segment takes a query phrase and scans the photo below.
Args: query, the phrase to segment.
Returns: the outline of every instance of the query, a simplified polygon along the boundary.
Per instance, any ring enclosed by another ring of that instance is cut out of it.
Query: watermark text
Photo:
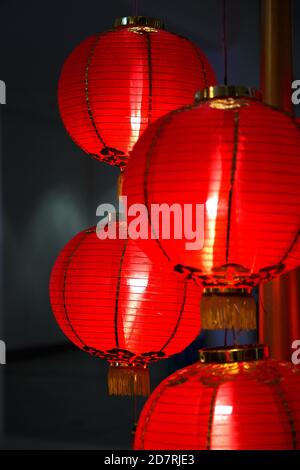
[[[296,80],[292,82],[292,89],[295,90],[292,94],[292,103],[295,105],[299,105],[300,103],[300,80]]]
[[[0,340],[0,365],[5,365],[6,363],[6,345],[4,341]]]
[[[0,104],[2,105],[6,104],[6,85],[4,81],[2,80],[0,80]]]
[[[204,245],[204,204],[187,204],[173,203],[171,206],[165,203],[161,204],[151,204],[149,208],[142,204],[133,204],[128,207],[126,195],[119,198],[118,208],[111,204],[103,204],[99,205],[95,215],[102,218],[97,225],[96,232],[99,239],[125,239],[128,237],[134,240],[142,239],[177,240],[184,240],[186,250],[201,250]],[[116,220],[117,213],[120,221],[125,222],[117,227],[116,224],[110,224],[109,220]]]

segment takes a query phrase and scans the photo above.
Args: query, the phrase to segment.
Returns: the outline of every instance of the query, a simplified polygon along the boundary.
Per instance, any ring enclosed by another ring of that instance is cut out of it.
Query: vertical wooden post
[[[291,84],[293,80],[292,15],[292,0],[261,0],[262,6],[261,18],[262,23],[261,34],[261,85],[264,101],[268,104],[275,106],[289,113],[293,112]],[[292,352],[291,346],[293,341],[300,338],[300,297],[299,292],[300,270],[287,274],[278,279],[265,285],[260,288],[259,329],[260,341],[269,344],[273,357],[280,359],[290,360]]]
[[[262,4],[261,19],[262,23],[261,34],[261,87],[265,102],[288,112],[293,112],[293,107],[291,99],[291,84],[293,80],[293,58],[292,35],[292,11],[291,0],[261,0]]]

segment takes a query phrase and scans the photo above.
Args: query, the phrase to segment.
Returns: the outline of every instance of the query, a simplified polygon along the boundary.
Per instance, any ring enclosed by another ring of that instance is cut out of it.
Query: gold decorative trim
[[[251,292],[251,288],[231,288],[225,287],[223,288],[205,288],[203,291],[203,295],[210,296],[214,295],[221,296],[232,296],[247,297],[252,295]]]
[[[141,16],[127,16],[125,17],[120,17],[115,20],[114,24],[114,28],[123,27],[137,27],[154,29],[164,29],[165,25],[163,21],[158,19]]]
[[[134,361],[130,363],[126,362],[118,361],[114,361],[116,362],[111,362],[109,363],[109,367],[118,368],[125,368],[123,367],[136,368],[147,369],[149,368],[148,364],[144,364],[134,362]]]
[[[135,366],[130,366],[122,364],[115,363],[115,364],[110,364],[108,371],[108,391],[109,395],[126,396],[148,396],[150,393],[150,385],[149,370],[147,367]]]
[[[209,364],[207,363],[223,364],[235,362],[248,362],[260,360],[269,358],[269,349],[267,345],[260,344],[262,345],[248,345],[233,347],[208,348],[199,350],[199,358],[201,363]]]
[[[219,329],[250,330],[256,330],[257,326],[256,315],[257,317],[257,307],[253,296],[247,292],[247,289],[227,289],[227,291],[231,291],[231,293],[224,293],[219,289],[209,289],[210,293],[205,292],[202,297],[200,305],[201,319],[201,324],[203,329],[215,330]]]
[[[195,99],[196,102],[200,102],[217,99],[224,98],[242,98],[253,99],[258,101],[262,101],[262,96],[261,92],[254,88],[244,86],[220,85],[215,86],[210,86],[196,92]]]

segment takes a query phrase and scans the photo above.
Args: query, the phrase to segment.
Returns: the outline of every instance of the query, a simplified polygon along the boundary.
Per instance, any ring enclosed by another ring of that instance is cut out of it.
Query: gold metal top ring
[[[203,89],[196,92],[195,99],[196,102],[199,102],[211,100],[219,98],[219,99],[234,98],[242,98],[253,99],[258,101],[262,101],[262,96],[261,92],[254,88],[243,86],[238,86],[219,85],[215,86],[211,86]]]
[[[109,367],[116,368],[135,368],[144,369],[148,369],[148,364],[138,363],[133,362],[131,363],[119,361],[114,361],[116,362],[111,362],[109,363]]]
[[[140,16],[129,16],[125,17],[120,17],[115,20],[114,25],[115,28],[120,27],[134,27],[160,29],[164,29],[165,27],[164,23],[163,21],[158,19]]]
[[[246,345],[226,347],[210,348],[203,349],[199,350],[199,356],[200,362],[205,364],[212,363],[224,364],[228,363],[237,362],[247,362],[260,360],[269,358],[269,346],[261,344],[256,345]]]
[[[203,292],[203,295],[210,296],[216,295],[217,296],[230,296],[247,297],[252,296],[251,292],[251,288],[229,288],[225,287],[227,288],[205,288]]]

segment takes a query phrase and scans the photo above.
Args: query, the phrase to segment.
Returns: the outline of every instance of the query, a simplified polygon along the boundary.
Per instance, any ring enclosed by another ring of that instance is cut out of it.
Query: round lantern
[[[138,450],[142,449],[159,450],[284,450],[300,448],[300,403],[298,398],[300,391],[300,368],[289,363],[268,359],[268,349],[264,346],[248,346],[231,349],[207,350],[200,351],[200,362],[174,373],[160,384],[149,398],[140,416],[135,436],[134,448]]]
[[[180,352],[190,344],[198,334],[200,329],[200,319],[199,304],[201,293],[197,287],[172,271],[162,259],[160,263],[152,263],[144,253],[137,242],[130,239],[99,239],[94,227],[78,234],[67,244],[58,257],[52,270],[50,282],[50,298],[53,311],[59,325],[68,338],[80,348],[94,356],[105,359],[109,362],[109,394],[147,394],[149,389],[148,367],[149,363]],[[119,233],[120,223],[114,223],[115,235]]]
[[[155,204],[159,206],[165,204],[172,208],[176,203],[184,214],[186,204],[191,204],[194,209],[198,203],[203,207],[203,218],[197,226],[202,228],[204,220],[204,246],[196,249],[186,245],[189,240],[184,229],[182,238],[173,236],[168,239],[161,236],[161,227],[155,226],[151,215],[151,229],[157,233],[154,242],[167,260],[179,271],[188,273],[192,277],[196,277],[207,287],[249,288],[299,266],[300,262],[299,224],[300,214],[300,133],[296,121],[289,116],[261,103],[258,92],[247,88],[222,86],[209,88],[199,93],[196,103],[168,114],[149,127],[134,148],[124,178],[123,194],[128,195],[128,204],[144,203],[150,215]]]
[[[90,37],[81,43],[71,54],[64,64],[59,82],[58,93],[59,110],[64,124],[73,141],[88,154],[101,161],[122,167],[126,165],[129,153],[133,146],[147,126],[166,113],[191,102],[196,90],[215,84],[214,73],[202,51],[194,44],[181,36],[165,31],[162,21],[141,17],[126,17],[117,19],[112,30]]]

